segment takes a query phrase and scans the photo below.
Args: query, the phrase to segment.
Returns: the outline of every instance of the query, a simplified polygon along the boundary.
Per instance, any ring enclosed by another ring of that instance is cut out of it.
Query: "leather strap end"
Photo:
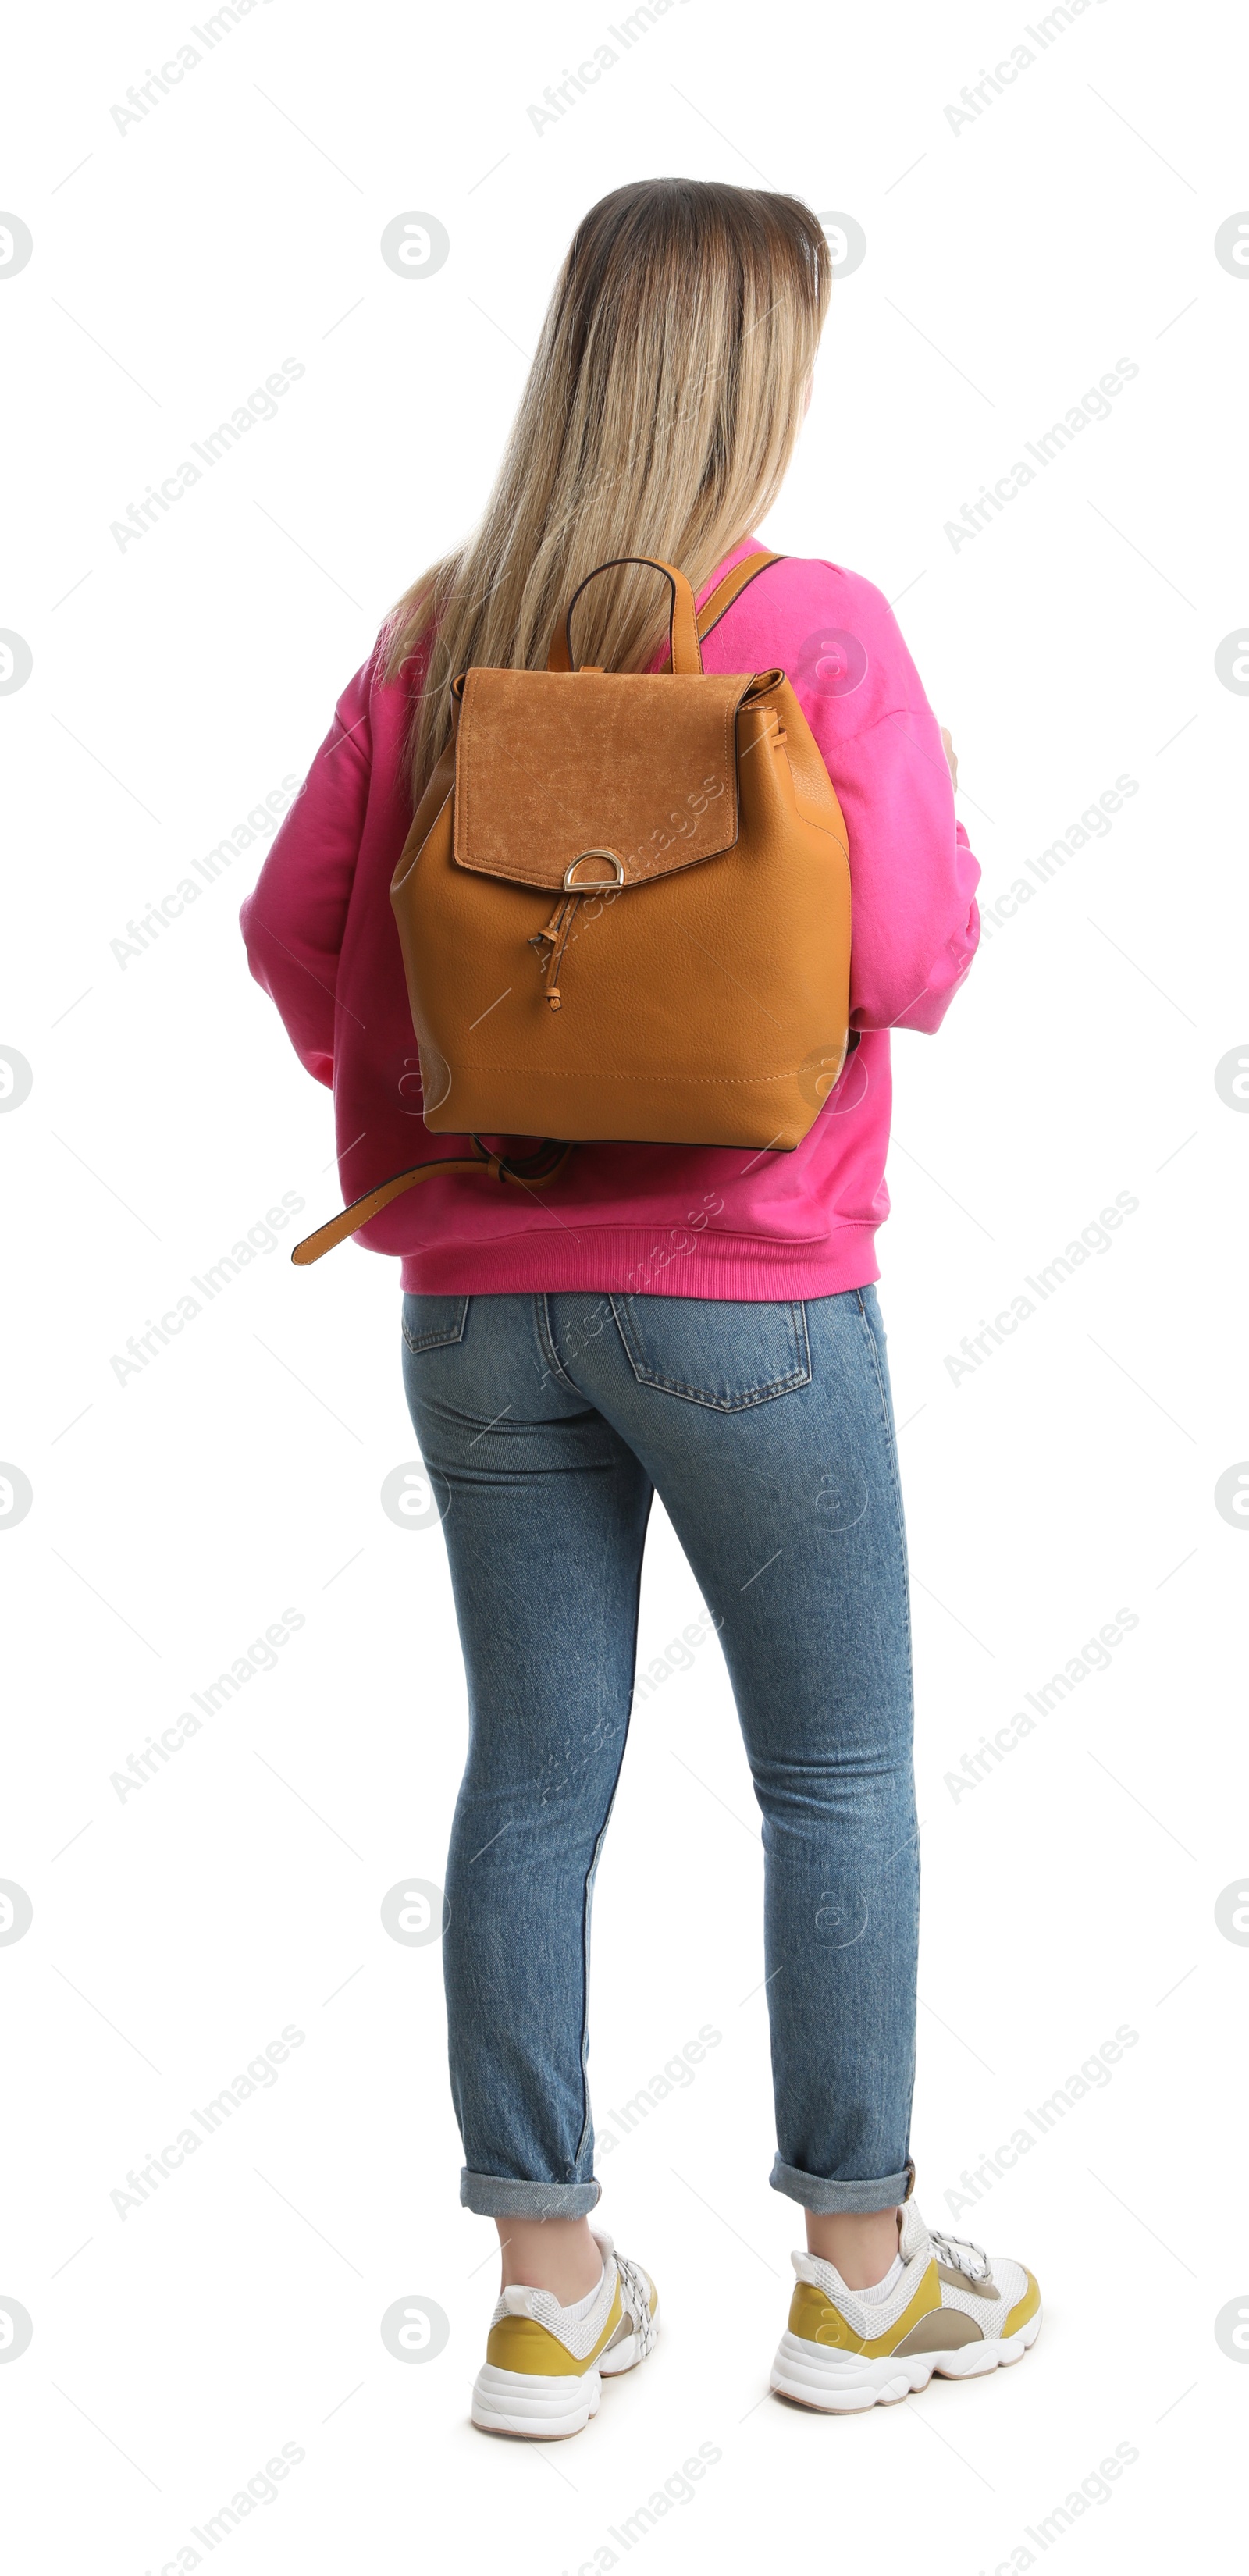
[[[387,1180],[348,1205],[292,1248],[291,1259],[293,1266],[308,1267],[365,1226],[393,1200],[418,1183],[434,1177],[467,1174],[482,1176],[504,1183],[510,1181],[530,1189],[546,1186],[559,1176],[573,1149],[571,1143],[546,1139],[533,1156],[514,1164],[480,1144],[472,1157],[442,1157],[425,1162]]]
[[[392,1178],[357,1199],[293,1247],[290,1260],[294,1266],[309,1266],[366,1225],[398,1196],[417,1183],[432,1176],[490,1170],[491,1164],[483,1158],[447,1157],[423,1164]]]

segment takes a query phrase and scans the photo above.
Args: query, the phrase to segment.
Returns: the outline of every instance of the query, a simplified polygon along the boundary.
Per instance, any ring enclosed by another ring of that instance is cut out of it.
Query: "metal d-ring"
[[[616,853],[605,848],[591,848],[583,851],[566,866],[563,879],[563,890],[569,893],[586,893],[622,887],[625,883],[624,864]],[[585,886],[573,883],[574,872],[584,859],[602,857],[610,862],[615,873],[612,879],[596,880]]]

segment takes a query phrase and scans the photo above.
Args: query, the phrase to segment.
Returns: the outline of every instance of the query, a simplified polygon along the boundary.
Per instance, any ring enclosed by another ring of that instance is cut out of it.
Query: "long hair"
[[[815,214],[793,197],[712,182],[657,178],[623,187],[602,199],[582,220],[562,267],[492,495],[475,535],[420,576],[392,611],[383,642],[385,677],[394,678],[420,645],[426,658],[411,718],[410,784],[417,802],[451,731],[450,680],[468,666],[542,668],[557,619],[584,575],[616,556],[643,553],[679,563],[696,589],[771,506],[789,464],[828,302],[832,262]],[[574,658],[612,669],[644,669],[666,633],[667,589],[652,573],[625,568],[595,582],[575,612]]]

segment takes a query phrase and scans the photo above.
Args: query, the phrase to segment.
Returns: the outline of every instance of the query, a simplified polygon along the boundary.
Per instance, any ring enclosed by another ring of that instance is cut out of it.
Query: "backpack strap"
[[[697,630],[700,644],[733,604],[744,589],[772,564],[785,558],[773,552],[762,550],[744,559],[731,569],[716,586],[698,613]],[[658,668],[661,673],[670,667],[670,655],[666,653]]]
[[[479,1137],[473,1136],[473,1157],[442,1157],[425,1162],[383,1182],[348,1205],[324,1225],[295,1245],[290,1258],[296,1266],[309,1266],[368,1223],[398,1196],[418,1183],[434,1176],[477,1174],[532,1188],[543,1186],[556,1178],[572,1150],[571,1144],[546,1139],[535,1154],[517,1161],[489,1152]]]

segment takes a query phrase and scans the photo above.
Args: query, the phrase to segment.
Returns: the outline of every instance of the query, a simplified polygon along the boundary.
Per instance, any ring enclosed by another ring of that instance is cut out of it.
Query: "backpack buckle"
[[[563,878],[563,888],[566,893],[586,893],[624,887],[625,872],[623,863],[616,853],[606,848],[590,848],[580,853],[566,867]],[[586,883],[575,883],[575,872],[585,859],[602,858],[608,861],[614,871],[613,878],[597,878]]]

